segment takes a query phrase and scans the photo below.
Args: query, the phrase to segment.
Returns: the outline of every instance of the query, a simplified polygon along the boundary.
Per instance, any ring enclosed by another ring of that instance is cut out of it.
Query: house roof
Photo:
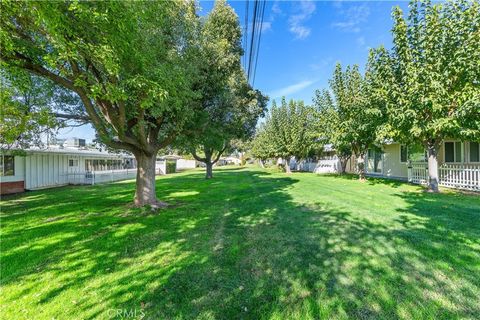
[[[83,155],[104,157],[111,158],[118,158],[131,157],[133,156],[124,152],[118,153],[112,153],[105,150],[91,149],[65,148],[61,148],[49,147],[47,148],[31,148],[24,150],[27,155],[30,154],[42,153],[49,154],[77,155]],[[13,151],[15,150],[10,150]]]
[[[181,159],[184,157],[177,155],[164,155],[156,157],[162,160],[176,160]]]

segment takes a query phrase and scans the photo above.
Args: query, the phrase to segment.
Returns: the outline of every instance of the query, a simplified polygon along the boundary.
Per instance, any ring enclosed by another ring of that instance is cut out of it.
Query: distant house
[[[241,160],[235,157],[229,156],[225,157],[221,157],[216,164],[216,165],[220,166],[229,165],[239,165],[241,164]]]
[[[157,158],[157,161],[165,161],[169,163],[173,163],[174,165],[175,166],[171,166],[173,171],[174,172],[186,170],[191,169],[193,169],[199,166],[198,162],[196,160],[192,159],[185,159],[184,157],[177,155],[162,155]]]
[[[70,184],[91,184],[110,181],[136,178],[136,162],[134,156],[123,153],[111,153],[94,149],[87,149],[83,139],[78,140],[59,146],[53,146],[43,149],[30,149],[25,151],[24,155],[19,155],[15,152],[8,152],[0,155],[0,194],[14,193],[44,188],[55,187]]]
[[[302,160],[298,161],[293,157],[289,163],[291,170],[303,171],[307,171],[316,173],[320,174],[329,173],[341,173],[341,164],[338,158],[335,153],[335,150],[331,144],[327,144],[323,146],[322,155],[315,160],[311,161]],[[347,167],[348,170],[348,164]]]

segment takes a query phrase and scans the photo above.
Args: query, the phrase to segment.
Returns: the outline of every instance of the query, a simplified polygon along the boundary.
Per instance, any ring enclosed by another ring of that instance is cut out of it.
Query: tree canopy
[[[203,162],[206,166],[206,178],[212,178],[212,167],[219,159],[223,152],[229,148],[232,139],[247,139],[253,135],[258,118],[263,115],[267,100],[258,90],[254,90],[248,83],[241,67],[241,56],[243,52],[241,45],[241,32],[239,20],[232,8],[227,5],[225,1],[217,1],[212,11],[206,18],[198,24],[195,50],[196,54],[192,62],[197,65],[193,86],[196,95],[192,101],[193,113],[187,124],[188,129],[177,139],[176,144],[192,154],[196,160]]]
[[[438,192],[437,157],[441,142],[447,138],[470,139],[476,141],[480,139],[480,3],[476,1],[465,1],[461,0],[433,4],[429,1],[411,1],[409,8],[409,12],[406,18],[399,7],[393,9],[394,26],[392,31],[394,47],[390,50],[379,48],[375,52],[382,78],[379,87],[384,97],[388,111],[388,120],[383,129],[382,135],[404,142],[420,142],[428,151],[428,160],[430,180],[429,189]]]
[[[222,1],[216,4],[216,8],[203,24],[196,13],[197,9],[195,2],[171,1],[135,2],[104,1],[100,2],[25,2],[3,1],[0,25],[1,69],[11,73],[27,73],[46,79],[78,96],[83,104],[80,110],[68,110],[66,117],[89,121],[96,130],[99,141],[112,148],[129,151],[136,156],[138,168],[135,203],[140,205],[157,203],[155,192],[155,160],[158,150],[169,145],[188,128],[194,128],[202,126],[196,121],[210,114],[204,111],[213,106],[220,111],[219,105],[237,105],[238,101],[233,101],[233,90],[224,90],[232,81],[233,69],[237,68],[242,52],[240,45],[241,33],[236,16],[225,14],[233,10]],[[247,90],[240,85],[235,91]],[[241,72],[237,72],[237,77],[242,77]]]
[[[307,106],[301,101],[290,100],[287,104],[286,98],[282,98],[280,106],[277,106],[275,99],[272,103],[271,109],[261,129],[256,136],[252,146],[255,154],[262,156],[278,157],[285,160],[285,169],[288,173],[290,169],[289,163],[291,158],[295,157],[297,161],[306,157],[315,145],[314,120],[314,112],[313,107]],[[264,148],[264,152],[259,150]]]

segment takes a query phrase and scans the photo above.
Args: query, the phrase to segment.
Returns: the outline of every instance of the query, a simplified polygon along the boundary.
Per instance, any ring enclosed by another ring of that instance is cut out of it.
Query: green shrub
[[[176,160],[167,160],[166,165],[166,174],[175,173],[176,171]]]

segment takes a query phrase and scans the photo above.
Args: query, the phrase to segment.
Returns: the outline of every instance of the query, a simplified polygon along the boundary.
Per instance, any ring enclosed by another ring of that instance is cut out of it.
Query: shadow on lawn
[[[394,179],[382,178],[384,177],[367,176],[365,181],[362,183],[365,183],[371,185],[384,185],[396,188],[401,186],[405,184],[407,182],[403,181]],[[358,182],[358,175],[356,174],[347,173],[343,174],[329,174],[328,176],[340,179],[347,180],[355,181],[356,179]]]
[[[162,200],[181,203],[178,207],[168,209],[157,215],[140,216],[141,211],[121,206],[130,202],[133,184],[123,184],[87,189],[66,190],[65,194],[49,193],[27,205],[45,219],[60,215],[66,218],[37,225],[32,220],[27,222],[23,235],[9,234],[1,240],[6,262],[13,262],[15,267],[2,267],[2,284],[26,281],[33,282],[26,290],[40,290],[32,278],[36,274],[48,273],[62,284],[53,289],[42,291],[38,307],[47,304],[69,289],[96,293],[98,300],[89,296],[79,297],[75,308],[81,308],[85,318],[107,317],[105,308],[143,309],[149,318],[273,318],[311,317],[316,318],[346,317],[363,319],[432,317],[437,318],[474,317],[480,315],[480,305],[475,294],[479,289],[478,270],[479,252],[472,249],[471,244],[479,244],[479,214],[474,201],[464,204],[455,200],[454,195],[434,195],[422,193],[398,193],[407,206],[397,209],[400,215],[387,223],[373,222],[351,211],[325,203],[298,204],[286,191],[298,182],[294,175],[278,177],[264,172],[231,170],[215,171],[215,180],[205,181],[202,172],[158,180],[158,194]],[[58,203],[62,196],[77,194],[77,203]],[[6,214],[3,224],[17,223],[17,215]],[[20,265],[17,261],[28,261],[26,266]]]

